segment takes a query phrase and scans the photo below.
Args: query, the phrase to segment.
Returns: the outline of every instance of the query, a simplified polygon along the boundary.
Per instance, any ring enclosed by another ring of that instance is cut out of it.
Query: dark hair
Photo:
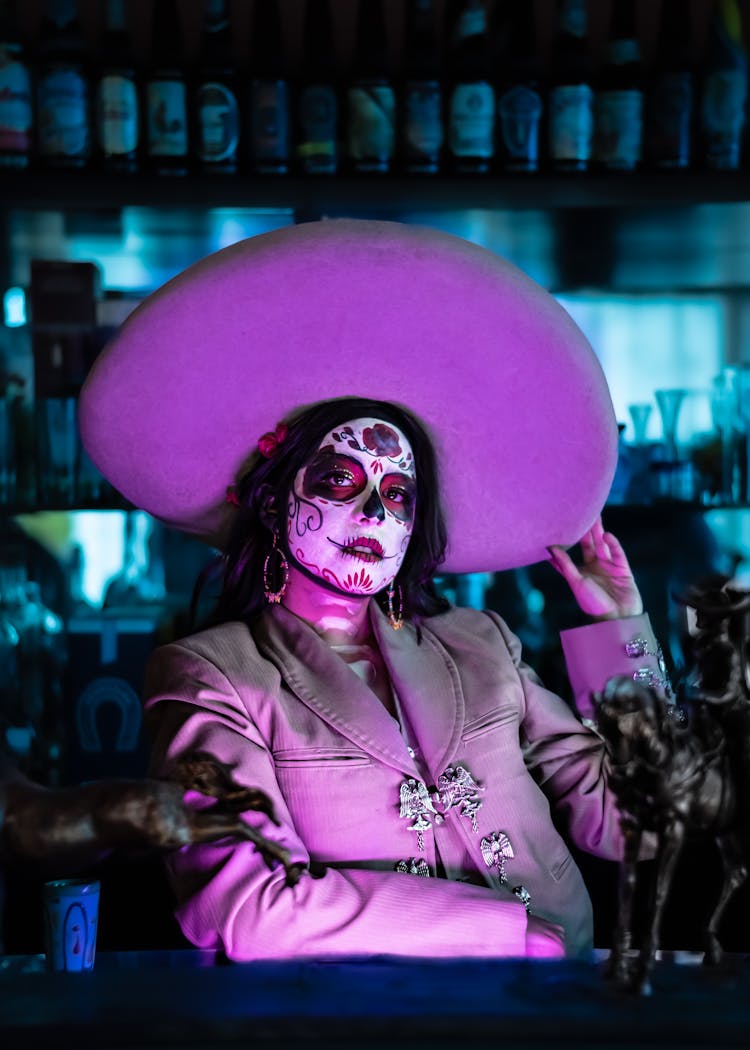
[[[208,623],[213,624],[234,620],[248,620],[266,604],[263,591],[263,564],[274,542],[267,509],[271,499],[278,513],[287,506],[297,472],[308,464],[325,436],[338,425],[357,418],[370,417],[397,425],[409,440],[414,455],[417,489],[414,527],[411,540],[398,576],[405,618],[417,621],[445,611],[450,605],[435,589],[433,577],[444,557],[447,538],[440,500],[437,461],[432,443],[421,422],[408,410],[390,402],[354,397],[344,397],[314,404],[297,412],[288,419],[288,432],[273,456],[265,458],[255,451],[239,474],[236,490],[239,506],[222,555],[198,580],[196,593],[209,576],[221,578],[221,590]],[[382,605],[386,598],[382,592],[377,598]],[[284,530],[279,535],[285,546]]]

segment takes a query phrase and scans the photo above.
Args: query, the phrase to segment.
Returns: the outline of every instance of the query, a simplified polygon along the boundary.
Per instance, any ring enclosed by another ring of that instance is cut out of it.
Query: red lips
[[[346,544],[342,546],[342,551],[347,554],[371,562],[382,559],[385,553],[383,546],[377,539],[370,537],[354,537],[347,540]]]

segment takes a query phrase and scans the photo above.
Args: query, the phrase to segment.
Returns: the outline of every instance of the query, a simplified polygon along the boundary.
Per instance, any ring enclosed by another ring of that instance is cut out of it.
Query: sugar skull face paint
[[[296,474],[289,504],[287,532],[289,551],[293,559],[307,575],[320,579],[327,587],[349,594],[374,594],[386,587],[396,576],[405,556],[413,528],[416,494],[416,480],[412,448],[404,434],[393,424],[370,418],[363,418],[344,423],[327,434],[309,464]]]

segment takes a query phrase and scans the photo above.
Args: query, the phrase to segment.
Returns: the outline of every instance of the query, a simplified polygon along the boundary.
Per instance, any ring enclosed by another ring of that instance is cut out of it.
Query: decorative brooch
[[[667,697],[672,696],[672,687],[668,676],[666,663],[661,646],[657,645],[656,649],[651,649],[648,640],[641,635],[637,635],[623,645],[626,656],[632,659],[640,659],[647,656],[654,656],[657,660],[659,671],[657,672],[648,667],[639,667],[633,674],[633,679],[651,686],[656,689],[661,689]]]
[[[481,839],[480,847],[487,868],[497,867],[500,884],[505,884],[507,880],[506,861],[514,858],[514,852],[508,836],[501,830]]]
[[[417,833],[417,846],[420,851],[424,851],[423,833],[431,828],[433,823],[440,824],[451,809],[455,809],[470,821],[474,833],[479,833],[476,815],[483,802],[478,794],[485,790],[473,778],[470,772],[462,765],[448,767],[440,776],[436,788],[431,795],[424,783],[410,777],[400,785],[400,817],[409,821],[408,829]]]
[[[400,817],[414,822],[408,825],[408,829],[417,832],[417,846],[420,851],[424,851],[423,832],[432,827],[432,822],[426,814],[438,816],[425,784],[410,777],[400,785]]]
[[[514,895],[516,895],[524,906],[527,914],[531,914],[531,895],[527,889],[522,885],[515,886],[512,891]]]
[[[427,863],[422,857],[418,860],[414,858],[406,860],[402,860],[397,863],[395,867],[396,872],[414,875],[421,877],[430,877],[430,871]]]
[[[447,767],[440,776],[437,783],[437,790],[433,795],[433,800],[441,805],[443,815],[447,814],[453,807],[457,808],[462,816],[468,818],[471,822],[473,832],[478,833],[476,814],[483,804],[478,792],[486,790],[476,782],[469,771],[461,765]]]

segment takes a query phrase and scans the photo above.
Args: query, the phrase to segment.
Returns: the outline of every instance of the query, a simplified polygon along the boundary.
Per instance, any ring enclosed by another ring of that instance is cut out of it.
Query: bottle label
[[[139,120],[138,103],[136,87],[132,79],[119,75],[109,75],[103,77],[99,83],[97,104],[99,143],[105,156],[122,156],[133,152],[137,147],[139,135]]]
[[[454,45],[471,36],[480,36],[486,32],[487,26],[487,16],[484,3],[480,2],[472,6],[467,5],[456,20],[452,36]]]
[[[114,29],[120,31],[126,30],[127,24],[125,10],[125,0],[107,0],[105,20],[110,29]]]
[[[252,153],[256,162],[286,163],[289,155],[289,108],[287,83],[281,79],[277,81],[253,81],[251,88],[251,99]]]
[[[550,152],[553,159],[585,162],[590,160],[593,128],[593,91],[587,84],[557,86],[551,90],[550,97]]]
[[[612,40],[608,46],[607,53],[609,61],[616,65],[623,65],[631,63],[637,63],[640,59],[640,50],[638,40],[630,38]]]
[[[404,103],[404,146],[407,159],[434,159],[435,164],[444,140],[444,136],[441,106],[441,93],[439,81],[414,81],[406,84]]]
[[[692,77],[687,73],[664,74],[655,82],[650,99],[647,146],[649,157],[656,165],[666,167],[687,167],[690,161],[691,145],[691,126],[694,98]]]
[[[539,126],[543,108],[542,98],[538,92],[525,85],[515,85],[501,95],[498,102],[498,113],[502,143],[507,154],[506,166],[511,169],[517,166],[526,169],[535,168],[538,163]]]
[[[388,165],[393,157],[395,136],[395,97],[393,89],[388,85],[353,85],[348,92],[349,114],[348,141],[349,156],[355,161],[367,165],[370,161],[377,168]]]
[[[58,28],[62,28],[75,19],[77,13],[75,0],[46,0],[45,5],[45,14]]]
[[[82,159],[87,154],[89,143],[86,84],[82,76],[74,69],[59,69],[42,75],[38,85],[38,141],[39,151],[42,156],[63,156]]]
[[[642,137],[642,118],[643,96],[640,90],[614,90],[601,92],[596,96],[595,109],[595,139],[594,152],[597,161],[609,169],[628,170],[635,168],[641,157]]]
[[[559,19],[559,27],[561,31],[580,38],[586,35],[586,0],[561,0]]]
[[[710,166],[721,168],[738,166],[739,162],[741,132],[744,122],[744,109],[747,92],[747,72],[743,69],[721,69],[708,74],[705,84],[702,102],[702,122],[706,145],[706,161]]]
[[[454,156],[491,158],[494,153],[494,136],[495,96],[492,86],[485,82],[456,85],[451,98],[449,125],[449,146]]]
[[[154,80],[147,84],[148,133],[148,154],[153,157],[186,157],[188,150],[187,127],[187,104],[185,83],[179,80]]]
[[[199,140],[197,152],[201,161],[212,163],[221,162],[233,157],[236,153],[239,141],[239,106],[234,93],[226,85],[216,82],[208,82],[200,85],[197,95],[197,100],[199,115]]]
[[[330,84],[306,85],[299,94],[299,118],[301,134],[297,150],[305,171],[312,172],[333,172],[336,167],[338,111],[336,92]]]
[[[0,152],[8,153],[26,154],[30,151],[32,118],[30,77],[25,65],[17,61],[4,49],[0,47]]]
[[[204,0],[203,9],[203,13],[204,25],[210,26],[214,30],[222,29],[228,24],[227,9],[227,0]]]

